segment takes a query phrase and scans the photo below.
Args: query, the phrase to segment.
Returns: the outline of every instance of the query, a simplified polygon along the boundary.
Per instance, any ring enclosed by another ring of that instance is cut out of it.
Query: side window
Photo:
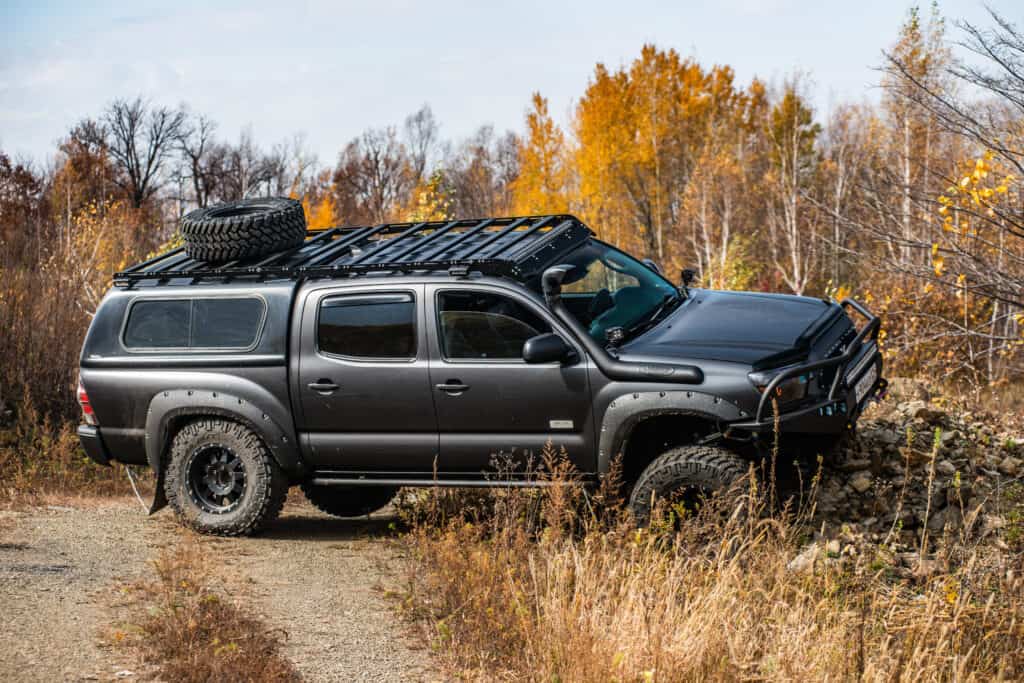
[[[416,353],[415,318],[415,300],[411,293],[394,293],[340,295],[325,298],[320,305],[317,329],[317,348],[324,353],[356,358],[375,359],[413,359]]]
[[[265,303],[259,298],[212,298],[194,300],[192,314],[191,346],[195,348],[248,348],[256,342],[264,314]]]
[[[438,294],[437,302],[442,352],[447,359],[521,359],[523,344],[531,337],[551,331],[550,326],[532,311],[509,297],[486,292],[468,290],[464,291],[443,291]]]
[[[124,345],[128,348],[188,348],[191,323],[191,300],[141,300],[132,304],[124,336]]]
[[[160,299],[135,301],[131,306],[123,340],[125,346],[130,349],[177,349],[198,351],[216,349],[246,349],[256,343],[264,319],[265,305],[262,299],[251,297],[225,297],[170,300]]]

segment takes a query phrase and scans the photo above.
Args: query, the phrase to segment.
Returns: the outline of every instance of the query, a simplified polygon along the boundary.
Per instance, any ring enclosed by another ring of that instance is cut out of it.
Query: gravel
[[[264,536],[238,539],[203,538],[199,540],[244,588],[252,609],[270,626],[286,633],[284,652],[308,681],[410,681],[439,679],[426,650],[395,617],[382,591],[394,583],[402,560],[387,534],[388,515],[376,515],[370,519],[338,520],[322,514],[304,503],[287,505],[283,515]],[[110,607],[116,586],[151,571],[146,561],[185,535],[167,511],[148,519],[133,498],[76,503],[74,507],[50,506],[0,514],[0,680],[37,681],[133,680],[147,671],[130,650],[104,646],[102,635],[115,618]]]

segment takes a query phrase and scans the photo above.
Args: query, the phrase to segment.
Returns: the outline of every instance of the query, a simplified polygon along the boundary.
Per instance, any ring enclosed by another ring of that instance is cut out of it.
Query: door
[[[547,310],[517,293],[484,285],[452,287],[439,285],[429,289],[431,359],[430,374],[440,434],[440,471],[478,472],[491,469],[494,458],[513,460],[521,469],[530,454],[537,458],[548,439],[556,449],[565,448],[576,467],[588,470],[593,467],[593,432],[591,403],[585,357],[565,331],[555,326]],[[577,350],[578,357],[573,363],[526,364],[522,359],[522,346],[531,336],[554,331]]]
[[[428,367],[428,355],[424,326],[423,285],[393,287],[327,288],[309,291],[303,311],[297,390],[301,396],[302,424],[300,429],[306,439],[312,465],[320,470],[410,472],[432,472],[438,445],[437,427]]]

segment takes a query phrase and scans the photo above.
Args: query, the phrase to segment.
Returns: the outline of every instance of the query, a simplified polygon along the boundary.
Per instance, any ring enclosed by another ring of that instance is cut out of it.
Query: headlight
[[[807,395],[810,382],[814,377],[814,373],[807,373],[781,381],[772,391],[772,397],[779,405],[783,405],[804,399]],[[749,378],[759,392],[763,393],[778,371],[773,372],[765,372],[749,373]]]

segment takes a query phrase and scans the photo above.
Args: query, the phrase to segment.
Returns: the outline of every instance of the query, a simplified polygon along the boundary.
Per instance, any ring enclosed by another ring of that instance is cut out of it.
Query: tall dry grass
[[[110,632],[111,643],[135,647],[158,672],[157,679],[185,683],[206,683],[212,681],[288,682],[300,680],[298,672],[281,651],[284,634],[269,628],[241,604],[241,600],[230,595],[234,587],[226,584],[224,576],[208,559],[209,552],[193,540],[163,551],[153,562],[155,579],[139,581],[124,588],[126,599],[120,607],[127,609],[127,621]]]
[[[713,503],[697,514],[638,530],[623,513],[598,517],[583,486],[569,477],[544,490],[498,490],[486,496],[437,491],[416,502],[406,540],[413,556],[406,604],[451,665],[469,677],[551,681],[816,680],[1011,680],[1024,676],[1024,589],[1021,557],[994,556],[981,547],[969,551],[964,562],[917,581],[897,581],[884,547],[851,546],[801,566],[794,559],[812,532],[802,511],[768,511],[766,491],[747,490]],[[614,488],[604,485],[596,496],[614,498]]]
[[[69,226],[38,227],[23,255],[29,261],[0,259],[0,461],[0,489],[10,496],[23,497],[54,491],[127,492],[123,473],[102,469],[87,461],[73,432],[80,418],[75,395],[80,350],[93,313],[109,286],[111,275],[145,254],[158,238],[142,224],[140,215],[118,203],[88,205],[71,217]]]

